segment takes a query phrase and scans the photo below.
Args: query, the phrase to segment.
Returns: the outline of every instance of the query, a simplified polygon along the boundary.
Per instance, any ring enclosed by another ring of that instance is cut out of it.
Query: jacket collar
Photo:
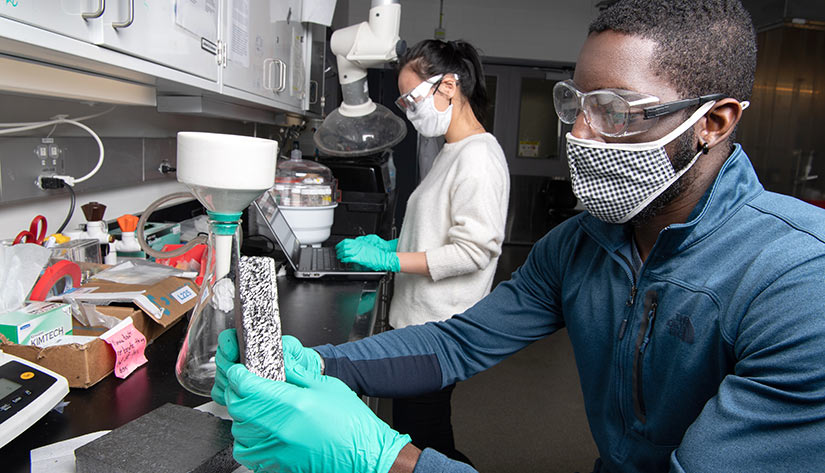
[[[668,226],[660,234],[657,240],[655,250],[658,255],[668,255],[682,251],[711,233],[721,226],[740,208],[764,190],[747,156],[739,144],[735,144],[733,151],[721,168],[716,178],[691,213],[687,222]],[[611,254],[629,241],[632,227],[628,224],[612,224],[604,222],[587,213],[579,221],[584,230]]]

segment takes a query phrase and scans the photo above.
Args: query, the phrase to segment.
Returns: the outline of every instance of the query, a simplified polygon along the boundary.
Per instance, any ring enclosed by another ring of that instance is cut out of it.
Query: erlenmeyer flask
[[[235,280],[238,276],[240,232],[238,221],[241,214],[222,214],[209,211],[209,227],[207,269],[177,360],[175,371],[179,383],[188,390],[198,395],[209,396],[214,383],[216,367],[215,363],[218,335],[225,329],[235,327],[235,311],[240,309],[239,299],[235,289]]]

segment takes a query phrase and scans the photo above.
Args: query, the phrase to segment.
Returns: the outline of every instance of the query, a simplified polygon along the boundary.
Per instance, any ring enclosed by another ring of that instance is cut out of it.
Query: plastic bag
[[[123,284],[136,285],[151,285],[173,276],[188,278],[196,277],[197,273],[182,271],[176,268],[147,261],[139,260],[130,260],[103,271],[95,275],[93,279],[99,279]]]
[[[38,245],[24,243],[8,247],[0,245],[0,313],[10,312],[23,306],[33,287],[39,278],[51,255],[50,250]]]
[[[64,300],[70,303],[73,316],[77,320],[83,325],[89,327],[105,327],[111,329],[122,321],[116,317],[106,315],[99,312],[94,304],[84,303],[68,297]]]

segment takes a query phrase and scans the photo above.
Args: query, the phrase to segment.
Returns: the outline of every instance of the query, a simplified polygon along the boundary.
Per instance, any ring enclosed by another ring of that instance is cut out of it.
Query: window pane
[[[553,103],[553,87],[557,81],[542,78],[522,77],[517,156],[521,158],[550,158],[557,159],[559,150],[559,124]]]

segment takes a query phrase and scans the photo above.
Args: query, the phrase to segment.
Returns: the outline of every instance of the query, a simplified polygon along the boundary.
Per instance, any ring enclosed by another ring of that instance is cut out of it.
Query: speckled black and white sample
[[[241,303],[240,321],[236,321],[242,363],[253,373],[264,378],[281,381],[285,380],[281,331],[278,303],[276,265],[271,257],[258,257],[242,256],[239,270],[238,287]]]

